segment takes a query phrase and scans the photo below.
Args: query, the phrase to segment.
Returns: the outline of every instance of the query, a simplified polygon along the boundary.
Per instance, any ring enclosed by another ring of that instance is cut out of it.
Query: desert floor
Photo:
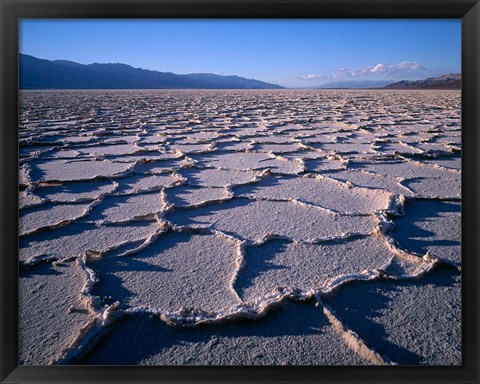
[[[461,365],[461,158],[460,91],[185,91],[25,91],[20,94],[19,228],[20,238],[19,364],[238,365],[341,365],[396,364]]]

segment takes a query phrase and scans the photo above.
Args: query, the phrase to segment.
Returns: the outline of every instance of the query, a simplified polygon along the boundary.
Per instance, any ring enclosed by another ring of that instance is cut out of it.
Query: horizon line
[[[101,65],[124,65],[136,69],[147,71],[163,73],[170,73],[176,75],[184,75],[207,74],[225,77],[238,77],[250,80],[258,81],[282,87],[285,89],[311,90],[324,89],[385,89],[382,87],[322,87],[331,83],[344,82],[350,83],[371,82],[378,82],[378,81],[395,83],[407,81],[420,81],[452,74],[455,75],[461,75],[461,71],[453,73],[452,72],[433,77],[432,76],[417,80],[394,80],[390,79],[378,80],[367,79],[361,80],[334,80],[321,84],[305,87],[289,87],[284,85],[273,83],[263,80],[245,77],[235,74],[220,74],[212,72],[199,72],[179,73],[168,71],[163,71],[139,67],[135,67],[130,64],[119,62],[108,62],[103,63],[97,62],[86,64],[79,63],[71,60],[63,59],[59,59],[51,60],[38,57],[27,53],[23,53],[19,51],[19,55],[29,56],[39,60],[43,60],[51,62],[62,61],[71,62],[80,65],[87,66],[96,64]],[[163,90],[161,89],[170,90],[190,90],[198,90],[203,88],[127,88],[123,89],[118,88],[107,88],[98,90]],[[77,89],[63,88],[18,88],[24,90],[95,90],[98,88],[81,88]],[[256,90],[252,88],[225,88],[224,90],[230,90],[234,89],[239,90]],[[206,90],[223,90],[222,88],[204,88]],[[262,88],[261,90],[268,90],[270,88]]]

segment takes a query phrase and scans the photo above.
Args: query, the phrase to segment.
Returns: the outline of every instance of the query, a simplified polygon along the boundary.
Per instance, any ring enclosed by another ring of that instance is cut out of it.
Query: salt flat
[[[461,158],[460,91],[401,91],[371,90],[345,91],[184,91],[24,91],[20,93],[19,168],[20,233],[19,362],[25,365],[63,364],[222,365],[308,365],[461,364]]]

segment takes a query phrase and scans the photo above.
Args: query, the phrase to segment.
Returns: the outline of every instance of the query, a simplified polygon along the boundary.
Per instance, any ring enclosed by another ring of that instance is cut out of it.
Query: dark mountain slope
[[[260,81],[234,76],[223,76],[212,74],[194,74],[180,75],[169,72],[162,72],[135,68],[125,64],[103,64],[95,63],[86,65],[64,60],[58,60],[52,61],[40,59],[28,55],[20,54],[19,60],[20,74],[20,89],[280,89],[284,87]]]
[[[402,81],[390,84],[385,86],[384,88],[389,89],[461,89],[461,74],[449,74],[441,76],[432,78],[428,78],[423,80],[411,81]]]

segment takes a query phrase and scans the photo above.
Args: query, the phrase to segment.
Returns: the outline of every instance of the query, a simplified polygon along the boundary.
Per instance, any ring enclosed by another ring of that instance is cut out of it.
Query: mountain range
[[[248,79],[237,76],[224,76],[208,73],[177,74],[137,68],[124,64],[103,64],[95,63],[86,65],[64,60],[51,61],[37,58],[29,55],[19,54],[19,83],[20,89],[282,89],[283,87],[253,79]]]
[[[409,81],[405,80],[387,85],[383,88],[392,89],[461,89],[461,74],[448,74],[443,76],[428,78],[423,80]]]
[[[461,89],[461,74],[448,74],[442,76],[429,78],[422,80],[416,80],[412,81],[404,80],[396,82],[392,80],[363,80],[343,81],[329,82],[313,88],[316,89]]]
[[[285,89],[281,86],[253,79],[248,79],[234,75],[230,76],[225,76],[209,73],[176,74],[171,72],[164,72],[135,68],[129,65],[116,63],[106,64],[95,63],[86,65],[66,60],[44,60],[29,55],[19,54],[19,83],[20,89]],[[405,80],[397,82],[385,80],[339,81],[327,83],[309,89],[461,89],[461,74],[449,74],[443,76],[412,81]]]

